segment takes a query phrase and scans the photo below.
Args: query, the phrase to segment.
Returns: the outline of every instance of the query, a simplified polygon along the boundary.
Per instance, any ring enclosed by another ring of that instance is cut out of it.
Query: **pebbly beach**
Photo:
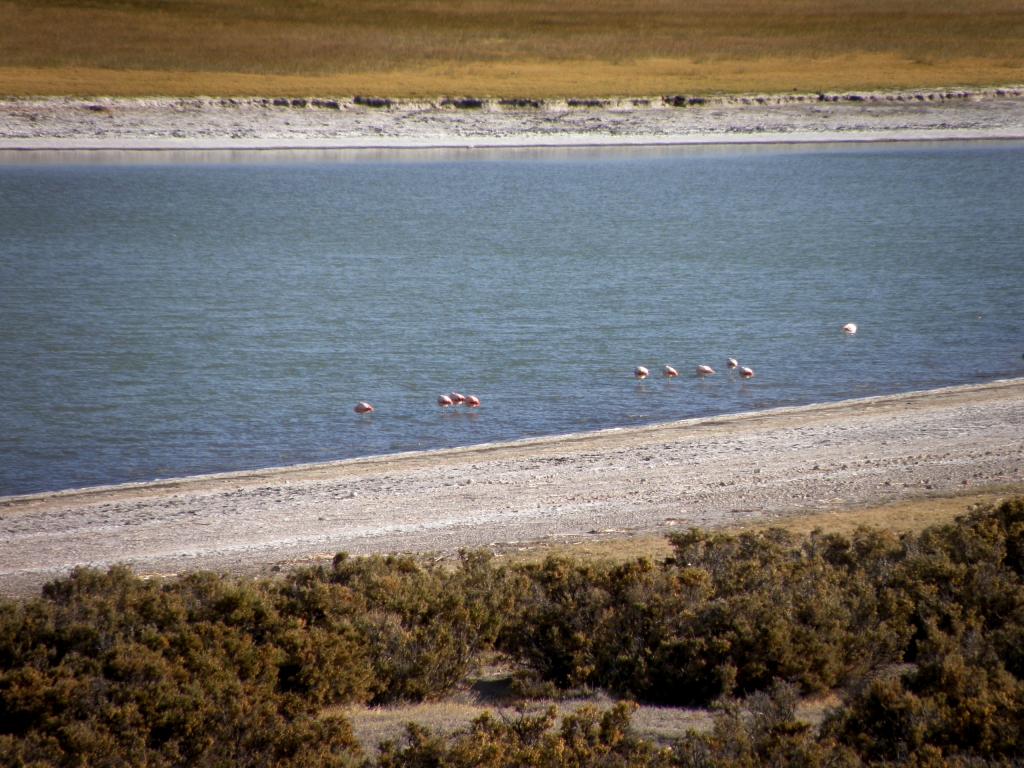
[[[367,553],[396,551],[454,553],[463,548],[497,547],[532,541],[571,541],[773,521],[817,511],[835,512],[905,499],[955,495],[976,489],[1019,486],[1024,476],[1024,379],[1013,380],[530,440],[154,482],[0,498],[0,594],[25,594],[75,567],[128,563],[140,574],[173,574],[202,569],[254,574],[292,563],[327,561],[337,552]]]

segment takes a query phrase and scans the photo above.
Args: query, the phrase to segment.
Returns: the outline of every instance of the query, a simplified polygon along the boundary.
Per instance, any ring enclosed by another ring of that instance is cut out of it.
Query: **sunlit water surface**
[[[91,157],[92,163],[4,155],[0,175],[0,495],[306,462],[629,425],[1024,376],[1024,146],[980,143],[958,145],[309,155],[230,155],[225,163],[181,156]],[[434,399],[454,389],[481,397],[482,409],[441,411]],[[757,370],[745,384],[725,372],[730,355]],[[720,373],[702,382],[692,375],[696,363],[713,364]],[[630,375],[642,363],[656,375],[642,384]],[[377,412],[357,417],[351,407],[364,398]],[[682,372],[675,381],[657,375],[665,362]],[[853,338],[839,332],[851,320],[861,328]]]

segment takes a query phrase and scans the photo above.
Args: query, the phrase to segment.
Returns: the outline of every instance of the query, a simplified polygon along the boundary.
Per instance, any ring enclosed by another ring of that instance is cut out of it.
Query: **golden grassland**
[[[680,93],[808,91],[865,88],[991,85],[1024,81],[1024,2],[1013,0],[529,0],[162,0],[0,0],[0,95],[349,95],[359,93],[396,97],[428,97],[449,94],[501,97],[617,96]]]

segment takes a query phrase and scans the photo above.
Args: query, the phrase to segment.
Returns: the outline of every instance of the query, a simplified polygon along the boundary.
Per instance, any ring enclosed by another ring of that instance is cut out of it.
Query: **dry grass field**
[[[371,94],[398,97],[425,97],[449,94],[503,97],[609,96],[646,94],[985,85],[1024,81],[1024,4],[1015,0],[548,0],[233,0],[0,0],[0,95],[182,95]]]

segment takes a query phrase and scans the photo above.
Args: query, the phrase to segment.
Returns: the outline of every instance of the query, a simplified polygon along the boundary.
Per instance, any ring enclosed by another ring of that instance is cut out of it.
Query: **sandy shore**
[[[688,526],[719,526],[828,509],[840,510],[912,497],[947,494],[1024,480],[1024,378],[1001,382],[550,438],[295,467],[0,499],[0,593],[22,594],[79,564],[106,565],[125,561],[143,573],[175,573],[192,569],[257,571],[278,563],[331,557],[335,552],[436,551],[547,539],[664,532]]]
[[[731,96],[710,98],[656,97],[630,99],[523,102],[463,100],[405,102],[376,106],[350,98],[238,99],[75,99],[65,98],[0,100],[0,148],[6,160],[24,150],[232,150],[253,149],[454,148],[828,142],[845,141],[1024,139],[1024,86],[997,89]]]

